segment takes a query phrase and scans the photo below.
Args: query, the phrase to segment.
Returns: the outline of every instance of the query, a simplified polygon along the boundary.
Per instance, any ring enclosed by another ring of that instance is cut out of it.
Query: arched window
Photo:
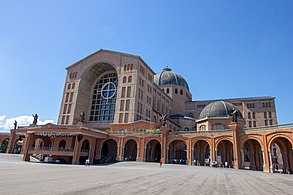
[[[213,130],[224,130],[225,128],[224,124],[218,123],[216,125],[215,123],[212,127]]]
[[[183,95],[183,90],[181,88],[180,93],[180,95]]]
[[[189,129],[190,128],[186,127],[185,126],[184,131],[189,131]]]
[[[129,76],[128,79],[128,83],[132,82],[132,76]]]
[[[133,65],[132,63],[130,69],[133,70]]]
[[[206,131],[206,125],[202,125],[199,127],[200,131]]]
[[[66,146],[66,141],[65,140],[61,140],[59,143],[59,149],[64,149]]]
[[[123,78],[123,83],[127,83],[126,82],[127,79],[125,75]]]
[[[179,89],[175,88],[175,94],[178,94],[178,90]]]
[[[250,120],[251,116],[251,113],[249,111],[248,113],[248,117]]]
[[[127,65],[124,65],[124,71],[126,71]]]
[[[169,94],[169,88],[167,88],[166,91],[167,94]]]
[[[107,73],[100,77],[97,81],[93,90],[92,96],[91,109],[89,121],[113,121],[114,117],[115,107],[117,92],[118,81],[117,74],[113,72],[114,73]]]

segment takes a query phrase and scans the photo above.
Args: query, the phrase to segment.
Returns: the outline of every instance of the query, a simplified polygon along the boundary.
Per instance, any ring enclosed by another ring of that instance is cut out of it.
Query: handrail
[[[262,130],[266,131],[271,130],[281,130],[287,128],[293,128],[293,123],[290,123],[286,124],[277,125],[267,126],[258,127],[250,128],[244,128],[239,131],[258,131]]]
[[[30,147],[29,150],[35,150],[48,151],[52,151],[67,152],[73,152],[74,150],[73,148],[69,148],[57,147],[50,147],[42,146],[40,147]]]

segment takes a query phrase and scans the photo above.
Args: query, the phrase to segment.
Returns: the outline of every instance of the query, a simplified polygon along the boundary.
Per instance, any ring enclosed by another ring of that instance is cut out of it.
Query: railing
[[[44,146],[42,147],[30,147],[29,150],[33,150],[48,151],[53,151],[68,152],[73,152],[74,150],[73,148],[69,148],[57,147],[48,147]]]
[[[138,130],[133,132],[134,131],[120,130],[119,130],[108,132],[109,135],[152,135],[156,134],[159,135],[161,134],[161,130],[157,129],[151,130],[145,129],[147,130],[143,129],[142,130]]]
[[[232,133],[232,131],[228,129],[224,129],[226,130],[218,130],[202,131],[183,131],[169,132],[169,135],[181,135],[196,134],[221,134]]]
[[[290,123],[286,124],[278,125],[266,126],[260,127],[250,128],[246,128],[239,130],[242,131],[263,131],[276,130],[280,130],[288,128],[293,128],[293,123]]]

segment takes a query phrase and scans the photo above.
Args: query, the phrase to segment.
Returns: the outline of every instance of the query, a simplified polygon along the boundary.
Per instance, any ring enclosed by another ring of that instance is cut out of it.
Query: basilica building
[[[2,152],[23,154],[23,160],[28,161],[33,157],[42,161],[49,158],[59,162],[74,164],[83,164],[87,158],[91,164],[111,163],[119,161],[159,162],[161,158],[164,163],[171,163],[201,166],[226,166],[237,169],[245,169],[260,170],[266,172],[281,172],[286,173],[293,172],[293,124],[278,125],[274,97],[256,97],[195,101],[189,89],[189,83],[179,74],[174,72],[168,67],[156,74],[141,57],[129,54],[101,49],[66,68],[67,72],[57,124],[37,125],[37,117],[32,125],[15,127],[9,134],[0,134],[0,143]]]

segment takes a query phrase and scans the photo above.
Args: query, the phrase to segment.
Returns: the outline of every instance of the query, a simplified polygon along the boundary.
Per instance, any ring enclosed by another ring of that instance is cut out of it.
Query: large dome
[[[238,118],[242,119],[243,118],[241,112],[232,104],[228,102],[221,101],[217,101],[209,104],[202,110],[200,114],[199,119],[207,118],[224,117],[231,117],[234,110],[237,110],[238,112]]]
[[[155,83],[160,86],[171,84],[173,84],[186,87],[188,90],[189,92],[189,87],[185,79],[180,75],[174,72],[169,68],[165,68],[164,70],[163,68],[163,72],[161,72],[155,75],[154,80]]]

